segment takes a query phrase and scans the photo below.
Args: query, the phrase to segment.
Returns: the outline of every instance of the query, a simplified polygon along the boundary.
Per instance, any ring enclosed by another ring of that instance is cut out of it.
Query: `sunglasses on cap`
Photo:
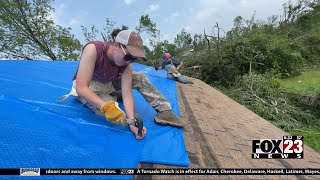
[[[130,61],[133,62],[137,60],[137,58],[128,53],[127,54],[122,44],[120,44],[120,46],[124,54],[125,55],[123,59],[126,61]]]

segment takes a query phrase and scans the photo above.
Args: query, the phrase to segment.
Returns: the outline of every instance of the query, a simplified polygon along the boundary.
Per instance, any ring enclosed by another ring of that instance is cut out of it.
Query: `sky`
[[[55,23],[64,27],[71,27],[71,32],[83,44],[85,43],[84,36],[80,25],[90,28],[93,24],[101,31],[107,17],[113,21],[117,22],[116,26],[126,25],[130,29],[134,30],[139,23],[140,15],[148,14],[152,21],[156,23],[157,28],[165,39],[172,43],[176,35],[180,33],[183,27],[190,34],[202,33],[205,28],[207,34],[213,34],[212,27],[218,22],[220,27],[226,32],[233,27],[233,21],[236,16],[241,16],[245,19],[250,19],[255,12],[255,18],[259,20],[264,20],[273,15],[279,15],[283,12],[282,5],[288,0],[111,0],[59,0],[55,0],[52,5],[55,11],[50,14]],[[148,46],[148,36],[145,34],[141,34],[143,40]]]

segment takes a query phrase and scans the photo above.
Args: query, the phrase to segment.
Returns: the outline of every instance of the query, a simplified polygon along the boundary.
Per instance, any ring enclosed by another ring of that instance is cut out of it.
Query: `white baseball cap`
[[[140,35],[135,32],[131,30],[123,30],[119,32],[115,39],[115,41],[124,45],[131,55],[135,57],[145,59],[143,60],[147,61],[147,59],[144,51],[142,37],[141,39]]]

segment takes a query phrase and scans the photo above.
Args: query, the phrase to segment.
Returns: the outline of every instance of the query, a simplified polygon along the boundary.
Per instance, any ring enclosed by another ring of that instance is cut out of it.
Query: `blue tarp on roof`
[[[135,111],[144,119],[144,123],[147,129],[147,136],[142,140],[136,140],[129,128],[109,123],[102,116],[98,116],[72,96],[63,103],[56,103],[56,98],[69,92],[72,83],[71,78],[77,67],[79,62],[25,61],[0,61],[0,168],[20,168],[24,167],[53,168],[136,168],[139,161],[173,165],[188,166],[189,162],[182,133],[182,129],[168,126],[161,126],[154,123],[155,111],[136,90],[133,90],[135,105]],[[140,71],[146,74],[150,80],[170,102],[175,113],[179,116],[178,101],[175,82],[167,79],[164,71],[156,71],[149,67],[134,62],[134,71]],[[106,179],[106,176],[69,176],[70,179],[76,178],[87,179]],[[113,178],[132,178],[132,176],[108,176],[108,179]],[[61,176],[44,176],[45,179],[61,179]],[[62,179],[69,179],[66,175]],[[0,178],[9,178],[2,176]]]

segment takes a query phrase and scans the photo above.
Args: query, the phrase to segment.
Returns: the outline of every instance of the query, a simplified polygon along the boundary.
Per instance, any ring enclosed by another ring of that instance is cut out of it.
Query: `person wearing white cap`
[[[130,129],[135,135],[137,139],[145,138],[146,132],[145,126],[140,132],[133,122],[135,118],[134,114],[134,101],[132,93],[132,88],[138,90],[146,100],[157,112],[154,121],[159,124],[169,125],[181,127],[186,124],[178,119],[172,111],[171,105],[167,100],[151,83],[145,74],[137,72],[133,72],[131,63],[140,58],[147,60],[143,46],[143,42],[140,36],[136,32],[129,30],[121,30],[118,29],[111,32],[115,42],[107,42],[95,41],[87,43],[83,48],[79,65],[77,70],[73,77],[73,86],[71,92],[67,95],[61,97],[58,101],[62,101],[71,95],[77,96],[80,101],[98,114],[105,116],[108,121],[115,123],[129,124]],[[120,96],[123,100],[125,113],[119,108],[117,100]]]

